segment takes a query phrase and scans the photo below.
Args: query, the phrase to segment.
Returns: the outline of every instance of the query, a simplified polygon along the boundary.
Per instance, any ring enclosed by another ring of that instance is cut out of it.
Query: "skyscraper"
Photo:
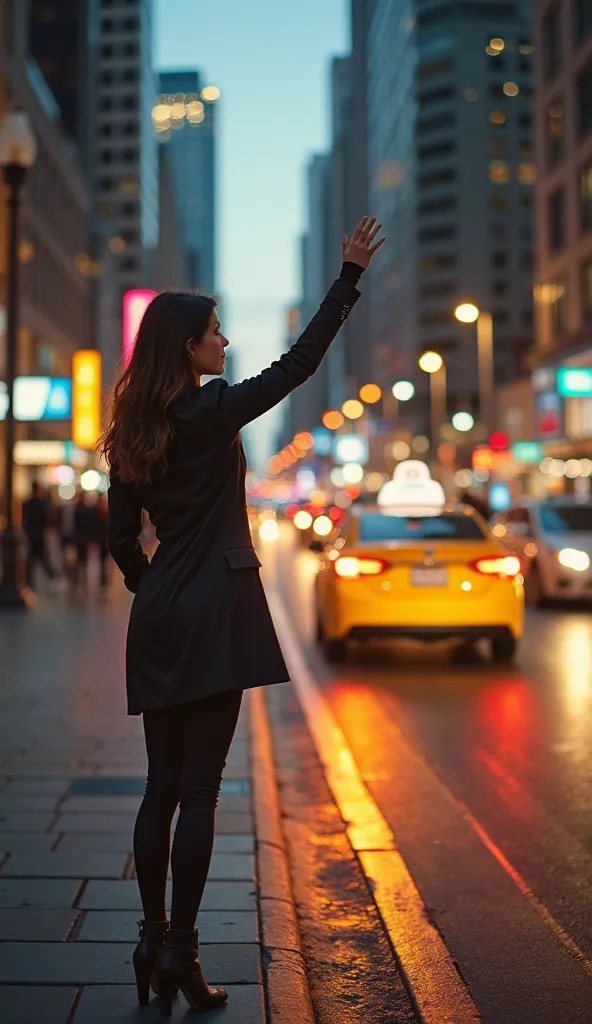
[[[167,147],[176,200],[182,226],[189,268],[190,284],[212,294],[216,287],[216,107],[219,91],[213,86],[203,86],[198,71],[169,71],[160,73],[160,94],[153,109],[153,120],[158,140]]]
[[[150,285],[154,253],[158,243],[158,154],[151,119],[155,87],[152,56],[153,0],[102,0],[100,35],[98,94],[98,115],[95,134],[93,196],[97,219],[109,228],[111,251],[118,257],[116,271],[120,296],[126,289]]]
[[[469,299],[494,316],[496,382],[512,379],[532,338],[532,195],[535,178],[531,117],[533,47],[529,0],[509,0],[500,5],[483,0],[448,5],[434,0],[375,0],[366,28],[368,136],[370,205],[385,227],[390,242],[371,267],[371,320],[375,381],[387,388],[399,377],[414,377],[420,388],[427,389],[427,377],[417,373],[417,358],[426,349],[436,349],[446,361],[450,407],[477,407],[477,359],[474,329],[457,323],[452,312],[460,301]]]

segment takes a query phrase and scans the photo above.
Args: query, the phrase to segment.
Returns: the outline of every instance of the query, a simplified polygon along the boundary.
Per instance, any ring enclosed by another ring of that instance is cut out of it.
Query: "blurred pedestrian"
[[[27,586],[34,590],[37,565],[41,568],[52,585],[55,579],[55,573],[50,560],[47,542],[47,533],[50,525],[51,509],[47,496],[36,480],[31,486],[31,496],[23,502],[22,513],[22,527],[26,537],[28,545],[26,564],[26,576]]]
[[[69,501],[59,507],[57,518],[57,525],[58,539],[61,551],[62,569],[65,578],[71,581],[73,575],[76,558],[76,551],[74,535],[74,520],[75,502]]]
[[[73,597],[88,597],[88,573],[89,553],[92,547],[98,545],[102,527],[99,510],[96,503],[87,492],[81,490],[77,496],[73,515],[74,543],[76,552],[75,567],[73,577]]]
[[[133,959],[140,1003],[148,1003],[151,974],[156,968],[161,1012],[170,1015],[172,993],[179,987],[194,1009],[211,1010],[228,999],[225,990],[207,986],[200,967],[195,922],[205,886],[212,851],[216,805],[226,758],[234,734],[244,689],[289,679],[258,574],[260,564],[251,542],[245,498],[246,461],[239,434],[241,428],[272,408],[314,373],[359,296],[356,284],[382,241],[376,241],[380,226],[364,217],[350,240],[342,239],[343,269],[310,324],[290,351],[256,377],[233,386],[220,379],[201,385],[201,375],[217,377],[224,372],[226,339],[221,333],[215,300],[192,292],[170,291],[156,296],[145,312],[130,363],[116,386],[111,423],[101,447],[111,467],[109,547],[130,591],[136,594],[131,613],[127,649],[128,713],[142,714],[150,772],[134,832],[135,864],[145,918]],[[160,542],[151,563],[139,543],[143,508],[148,512]],[[165,908],[171,821],[180,803],[172,853],[173,890],[170,929]]]
[[[110,558],[110,554],[108,546],[108,507],[107,500],[104,494],[100,494],[97,499],[96,507],[98,513],[96,525],[96,543],[98,551],[99,563],[99,596],[103,598],[107,597],[109,580],[108,571],[108,566]]]

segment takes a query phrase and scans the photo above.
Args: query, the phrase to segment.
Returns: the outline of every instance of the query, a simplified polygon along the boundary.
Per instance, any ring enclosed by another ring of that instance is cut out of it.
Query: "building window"
[[[531,271],[533,268],[533,254],[531,250],[525,250],[521,253],[520,262],[521,268],[527,271]]]
[[[123,45],[123,55],[128,58],[133,58],[138,56],[138,45],[132,42],[128,42]]]
[[[108,123],[100,125],[100,135],[103,137],[110,137],[112,134],[112,125]]]
[[[510,167],[507,162],[499,160],[493,160],[489,166],[489,178],[491,182],[497,185],[505,185],[510,179]]]
[[[457,235],[457,229],[453,226],[439,226],[441,227],[428,228],[420,230],[419,235],[419,243],[429,243],[449,240]]]
[[[123,81],[126,83],[136,83],[138,80],[138,73],[137,69],[132,68],[130,69],[125,69],[123,73]]]
[[[508,261],[507,257],[507,253],[501,251],[497,251],[492,253],[491,260],[493,267],[499,268],[506,267]]]
[[[577,78],[576,83],[577,117],[577,126],[581,137],[585,136],[592,132],[592,59]]]
[[[588,324],[592,323],[592,260],[589,260],[581,265],[581,298],[582,316],[585,323]]]
[[[426,312],[421,315],[420,320],[422,326],[438,326],[450,323],[451,315],[449,310],[442,312]]]
[[[130,96],[125,96],[123,99],[123,109],[129,110],[133,110],[137,108],[137,98],[134,94]]]
[[[497,126],[505,125],[507,122],[507,115],[503,111],[499,110],[491,110],[488,116],[490,123],[491,123]]]
[[[518,119],[518,124],[520,128],[529,129],[532,125],[532,117],[530,113],[526,112],[521,114]]]
[[[505,295],[508,291],[508,282],[504,280],[498,280],[493,283],[492,291],[494,296],[500,296]]]
[[[489,141],[489,150],[492,155],[500,157],[506,155],[506,143],[505,139],[493,139]]]
[[[560,189],[548,198],[548,230],[549,248],[551,252],[557,252],[564,248],[565,242],[565,194],[563,189]]]
[[[426,215],[449,211],[457,207],[457,201],[456,197],[444,197],[438,199],[421,201],[418,205],[418,213]]]
[[[547,82],[554,80],[561,68],[562,60],[561,13],[560,3],[556,2],[549,10],[543,20],[542,32],[543,38],[543,65],[545,78]]]
[[[126,136],[138,136],[138,126],[136,122],[125,122],[122,126],[122,134]]]
[[[548,105],[547,114],[547,162],[549,169],[554,168],[563,159],[564,153],[564,137],[565,129],[563,100],[557,99]]]
[[[427,133],[440,130],[447,127],[453,127],[456,123],[456,114],[451,113],[445,113],[440,116],[436,117],[425,118],[417,122],[417,130],[418,134]]]
[[[592,232],[592,164],[590,164],[580,172],[580,220],[581,230],[586,233]]]
[[[575,40],[576,44],[583,42],[592,31],[592,6],[589,0],[574,0],[574,22]]]
[[[495,211],[506,210],[508,206],[508,200],[506,195],[499,193],[501,194],[495,194],[490,197],[490,208]]]
[[[439,59],[420,65],[417,69],[416,76],[418,80],[421,80],[449,73],[454,69],[453,61],[449,59]]]
[[[109,33],[113,31],[114,25],[113,19],[110,17],[103,18],[101,28],[103,33]]]
[[[103,97],[100,102],[100,109],[103,111],[111,111],[114,107],[114,100],[110,97]]]
[[[115,79],[114,72],[107,70],[101,73],[100,80],[102,84],[108,85],[113,83]]]
[[[453,296],[458,294],[458,283],[449,281],[442,281],[420,285],[420,296],[424,298],[429,298],[445,296]]]
[[[423,257],[420,261],[420,271],[423,273],[428,273],[457,266],[457,254],[441,254],[436,256]]]
[[[447,169],[441,171],[420,175],[418,179],[418,183],[420,187],[429,187],[433,185],[439,185],[449,183],[456,179],[456,171],[453,169]]]
[[[453,154],[455,153],[457,148],[455,143],[451,141],[447,141],[427,146],[422,146],[418,148],[418,157],[421,159],[427,159],[441,157]]]
[[[423,92],[419,94],[419,101],[420,107],[424,107],[433,103],[441,102],[450,99],[454,96],[454,90],[452,86],[447,86]]]

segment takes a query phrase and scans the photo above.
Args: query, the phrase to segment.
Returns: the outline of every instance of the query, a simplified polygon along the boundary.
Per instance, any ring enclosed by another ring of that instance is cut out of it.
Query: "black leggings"
[[[180,810],[170,859],[173,879],[171,925],[174,929],[193,930],[205,886],[214,842],[215,815],[224,766],[238,719],[242,696],[242,691],[229,691],[184,705],[146,712],[143,716],[148,763],[146,791],[137,817],[134,834],[134,851],[137,876],[145,920],[162,921],[166,919],[165,894],[169,861],[171,823],[178,805]]]

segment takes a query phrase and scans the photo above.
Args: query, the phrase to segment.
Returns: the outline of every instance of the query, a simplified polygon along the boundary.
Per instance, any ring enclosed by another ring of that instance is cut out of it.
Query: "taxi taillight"
[[[368,557],[340,556],[333,564],[335,572],[341,579],[355,579],[361,576],[375,576],[380,574],[387,568],[387,564],[384,560]]]
[[[521,572],[521,564],[519,559],[515,556],[487,556],[478,559],[471,563],[471,567],[477,572],[483,575],[490,576],[494,576],[498,578],[514,578]]]

